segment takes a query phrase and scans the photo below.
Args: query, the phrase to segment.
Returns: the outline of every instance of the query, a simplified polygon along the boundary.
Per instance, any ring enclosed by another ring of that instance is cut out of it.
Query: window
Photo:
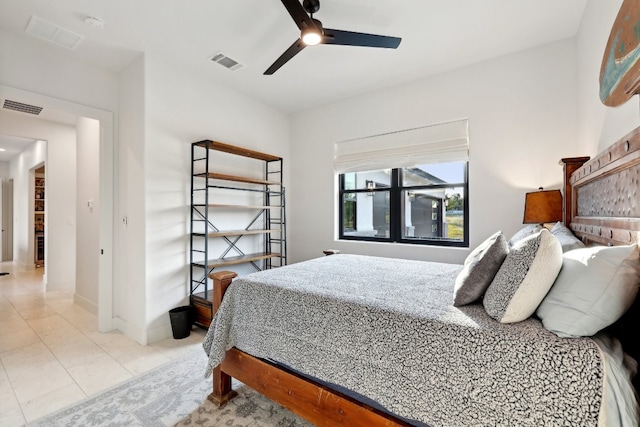
[[[402,131],[336,143],[334,165],[339,178],[339,239],[410,243],[468,247],[469,226],[468,185],[468,120],[464,119]]]
[[[468,246],[468,174],[467,162],[451,162],[447,163],[429,164],[419,166],[340,174],[340,238],[348,240],[362,240],[426,244],[449,246]]]

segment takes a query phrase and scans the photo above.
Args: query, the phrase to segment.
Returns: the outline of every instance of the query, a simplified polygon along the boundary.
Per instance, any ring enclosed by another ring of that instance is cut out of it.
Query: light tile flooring
[[[118,331],[98,333],[96,316],[73,303],[73,290],[45,292],[42,277],[42,268],[31,271],[20,271],[10,262],[0,263],[0,272],[10,272],[5,276],[0,276],[0,426],[18,426],[65,407],[200,347],[205,331],[195,327],[188,338],[177,340],[170,338],[144,347]]]

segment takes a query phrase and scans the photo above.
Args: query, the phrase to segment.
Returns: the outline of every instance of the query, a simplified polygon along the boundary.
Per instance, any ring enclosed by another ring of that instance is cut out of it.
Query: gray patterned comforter
[[[324,381],[340,385],[372,399],[395,414],[435,426],[598,426],[603,383],[601,352],[591,339],[561,339],[543,328],[538,320],[531,319],[515,324],[500,324],[488,316],[481,304],[457,308],[451,305],[454,279],[462,266],[445,264],[350,255],[334,255],[276,269],[251,274],[235,280],[228,290],[203,344],[209,358],[207,375],[221,362],[227,349],[234,347],[258,357],[276,361]]]

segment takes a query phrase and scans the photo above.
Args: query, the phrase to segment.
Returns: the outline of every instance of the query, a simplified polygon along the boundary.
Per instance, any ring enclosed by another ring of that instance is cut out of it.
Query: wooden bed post
[[[559,164],[563,165],[564,174],[563,191],[564,200],[563,201],[563,223],[569,228],[573,218],[574,211],[573,209],[574,197],[572,187],[570,180],[572,173],[578,169],[591,158],[589,157],[574,157],[572,158],[562,158]]]
[[[232,390],[231,383],[231,377],[223,372],[220,366],[214,368],[212,376],[213,380],[213,391],[208,397],[209,400],[219,407],[223,405],[238,394]],[[228,287],[232,282],[232,279],[236,277],[237,273],[229,271],[222,271],[213,273],[208,276],[213,280],[213,311],[214,315],[220,307],[223,297]]]

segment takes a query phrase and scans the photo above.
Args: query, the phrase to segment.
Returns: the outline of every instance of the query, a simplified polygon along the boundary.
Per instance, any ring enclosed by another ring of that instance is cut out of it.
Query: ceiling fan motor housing
[[[303,6],[307,13],[312,14],[317,12],[320,8],[320,4],[319,0],[304,0],[303,2]]]

